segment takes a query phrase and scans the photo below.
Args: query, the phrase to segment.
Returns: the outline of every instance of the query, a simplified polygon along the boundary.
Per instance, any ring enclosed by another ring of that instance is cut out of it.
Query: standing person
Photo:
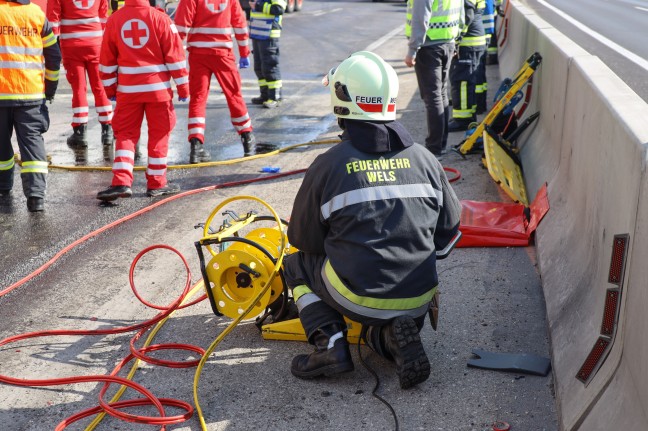
[[[0,42],[0,198],[6,199],[10,197],[13,186],[15,163],[11,137],[15,129],[22,163],[21,172],[23,192],[27,199],[27,207],[30,212],[44,211],[44,200],[46,192],[46,175],[48,171],[48,165],[43,137],[49,126],[49,114],[44,100],[52,101],[57,89],[61,55],[53,29],[40,7],[27,0],[0,0]]]
[[[486,38],[485,43],[485,51],[481,57],[480,62],[478,67],[476,87],[475,91],[476,103],[476,114],[481,114],[487,111],[488,89],[488,85],[486,71],[486,65],[490,63],[487,59],[490,51],[491,41],[495,39],[495,6],[493,0],[485,0],[485,5],[482,17],[483,26]]]
[[[404,61],[407,66],[415,68],[420,93],[425,105],[428,134],[425,140],[425,147],[440,159],[446,151],[448,136],[448,124],[450,113],[448,94],[449,72],[451,61],[455,48],[455,38],[459,35],[463,19],[463,0],[442,1],[438,0],[408,0],[407,17],[405,33],[409,39],[408,46],[408,51]]]
[[[142,122],[145,114],[148,122],[148,137],[147,196],[155,197],[179,192],[178,186],[167,183],[166,173],[169,136],[175,125],[176,118],[172,100],[173,96],[171,77],[175,81],[180,101],[186,101],[189,96],[187,71],[184,50],[176,27],[166,14],[152,6],[148,0],[126,0],[124,7],[111,15],[107,22],[101,49],[100,66],[102,80],[109,98],[116,98],[117,104],[113,123],[116,140],[112,186],[98,193],[97,200],[110,201],[131,196],[136,143],[139,139]]]
[[[269,109],[277,107],[282,98],[281,93],[282,84],[279,66],[279,59],[280,55],[279,42],[282,26],[282,16],[286,7],[286,0],[259,0],[250,2],[251,11],[250,16],[250,37],[253,42],[253,48],[254,70],[258,80],[260,91],[260,96],[251,99],[252,103]]]
[[[308,341],[316,347],[313,353],[295,356],[291,366],[291,373],[300,378],[334,375],[354,369],[347,340],[344,316],[363,325],[363,340],[377,353],[395,363],[401,387],[407,389],[426,380],[430,373],[430,365],[419,335],[438,284],[435,249],[444,248],[458,231],[461,206],[438,160],[422,146],[414,143],[409,133],[395,118],[395,105],[399,87],[397,73],[377,55],[365,51],[355,53],[329,72],[326,79],[330,88],[332,108],[343,131],[340,143],[316,158],[306,173],[295,199],[288,229],[290,244],[301,250],[286,257],[284,271],[287,284],[291,288]]]
[[[175,22],[181,38],[187,37],[187,45],[189,53],[189,87],[191,98],[189,103],[188,138],[190,145],[190,164],[210,161],[210,154],[204,150],[204,139],[206,108],[212,74],[215,75],[226,98],[232,123],[240,137],[245,157],[254,154],[254,142],[253,129],[246,105],[241,93],[241,80],[233,51],[232,28],[238,47],[240,68],[249,68],[249,43],[247,23],[238,0],[216,0],[212,1],[198,0],[182,0],[176,10]]]
[[[101,141],[104,146],[112,146],[114,141],[113,131],[111,125],[113,114],[113,108],[105,93],[99,74],[99,60],[102,37],[108,10],[108,0],[47,0],[47,17],[59,38],[67,80],[72,88],[72,123],[73,133],[68,137],[67,144],[73,147],[84,147],[88,146],[87,131],[89,108],[87,94],[86,72],[94,97],[95,107],[101,127]]]
[[[452,105],[452,118],[447,125],[450,132],[463,131],[467,130],[470,124],[476,121],[476,112],[477,108],[476,97],[476,87],[480,61],[486,49],[486,39],[482,19],[482,15],[485,4],[485,0],[464,0],[465,16],[465,21],[457,51],[457,55],[452,59],[450,74]]]

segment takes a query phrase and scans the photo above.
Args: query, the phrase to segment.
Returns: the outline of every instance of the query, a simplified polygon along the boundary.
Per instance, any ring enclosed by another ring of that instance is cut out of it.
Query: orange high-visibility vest
[[[45,70],[43,62],[43,48],[48,47],[56,43],[56,36],[51,32],[43,37],[42,33],[45,22],[45,15],[39,6],[32,4],[26,5],[0,0],[0,100],[36,100],[44,98],[44,86]]]

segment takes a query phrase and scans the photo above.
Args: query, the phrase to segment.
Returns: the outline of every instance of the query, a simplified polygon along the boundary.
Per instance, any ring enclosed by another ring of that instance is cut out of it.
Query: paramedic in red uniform
[[[142,122],[145,114],[148,122],[148,160],[146,174],[148,196],[160,196],[179,192],[178,186],[167,184],[166,173],[169,136],[175,125],[176,118],[172,100],[173,94],[171,78],[175,81],[180,101],[186,101],[189,95],[188,80],[184,50],[175,25],[165,13],[151,6],[148,0],[126,0],[124,7],[111,15],[107,22],[101,50],[100,67],[102,81],[109,98],[116,98],[117,103],[113,122],[116,144],[111,187],[97,194],[97,199],[109,201],[132,196],[131,189],[136,145],[139,139]]]
[[[67,141],[70,146],[77,147],[86,147],[88,143],[87,138],[87,127],[89,111],[87,94],[86,72],[94,97],[95,109],[102,127],[101,139],[104,146],[112,146],[114,139],[111,124],[113,113],[113,108],[105,93],[99,74],[99,59],[103,30],[106,22],[108,6],[108,0],[47,0],[47,17],[59,38],[66,76],[72,88],[72,124],[73,132]]]
[[[239,67],[244,68],[249,67],[249,58],[250,53],[247,21],[238,1],[226,0],[182,0],[176,9],[175,22],[181,37],[187,39],[187,48],[189,52],[190,93],[191,97],[189,106],[188,137],[191,146],[190,155],[190,163],[206,162],[210,160],[210,155],[203,149],[204,139],[206,107],[212,73],[216,78],[224,93],[229,109],[232,123],[241,139],[245,157],[254,153],[254,140],[251,122],[246,105],[241,93],[241,81],[233,51],[234,42],[232,36],[233,31],[239,54]]]

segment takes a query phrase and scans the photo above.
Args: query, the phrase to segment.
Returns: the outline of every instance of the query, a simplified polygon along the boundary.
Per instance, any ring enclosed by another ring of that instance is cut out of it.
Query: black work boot
[[[392,320],[390,324],[382,328],[381,335],[381,343],[387,353],[385,357],[394,361],[396,366],[400,384],[402,389],[407,389],[425,381],[430,376],[430,364],[420,339],[418,327],[412,318],[408,316],[400,316]]]
[[[337,324],[332,324],[317,330],[313,336],[315,347],[315,351],[309,354],[303,354],[294,357],[291,366],[291,373],[298,378],[307,379],[323,376],[330,376],[354,370],[350,349],[341,325]]]
[[[268,101],[268,90],[267,86],[265,87],[261,87],[260,90],[260,96],[251,98],[251,103],[255,105],[263,105],[263,104],[267,99]]]
[[[254,135],[250,132],[243,132],[240,136],[244,151],[244,156],[250,156],[255,153],[256,141]]]
[[[87,140],[87,124],[82,124],[73,128],[73,133],[67,138],[67,142],[68,146],[73,147],[86,147],[88,143]]]
[[[27,200],[27,207],[29,212],[40,212],[44,211],[44,199],[40,197],[28,197]]]
[[[101,138],[103,146],[112,146],[114,143],[114,135],[113,130],[111,124],[102,124],[101,126],[102,130],[101,134]]]
[[[130,198],[132,195],[132,191],[130,187],[121,185],[123,186],[112,186],[105,190],[98,192],[96,198],[100,200],[108,202],[113,201],[119,198]]]
[[[194,164],[211,161],[210,153],[205,150],[203,144],[200,140],[196,138],[192,138],[190,141],[191,148],[190,151],[190,163]]]

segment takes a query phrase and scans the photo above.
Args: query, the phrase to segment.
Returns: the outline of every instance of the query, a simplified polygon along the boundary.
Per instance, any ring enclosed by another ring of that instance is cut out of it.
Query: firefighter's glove
[[[55,96],[58,84],[58,81],[51,81],[46,79],[45,82],[45,99],[51,104]]]
[[[239,60],[239,68],[241,69],[245,69],[250,67],[250,62],[248,57],[241,57]]]

